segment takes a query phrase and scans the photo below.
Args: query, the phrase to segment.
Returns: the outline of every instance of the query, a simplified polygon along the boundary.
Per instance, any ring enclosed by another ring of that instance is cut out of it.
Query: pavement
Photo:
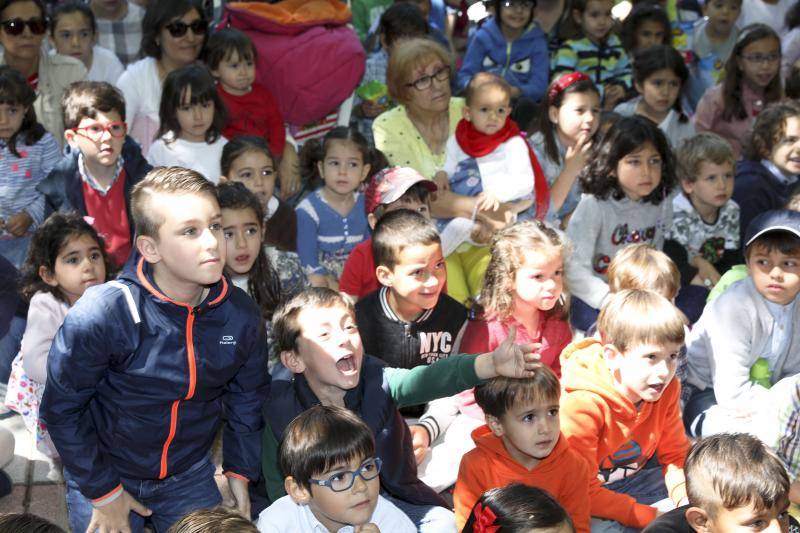
[[[31,513],[46,519],[67,530],[67,514],[65,502],[65,488],[60,466],[36,449],[34,436],[28,431],[19,415],[12,415],[0,421],[0,426],[7,428],[13,433],[15,440],[15,451],[13,461],[3,469],[11,478],[14,484],[12,493],[0,499],[0,513]]]

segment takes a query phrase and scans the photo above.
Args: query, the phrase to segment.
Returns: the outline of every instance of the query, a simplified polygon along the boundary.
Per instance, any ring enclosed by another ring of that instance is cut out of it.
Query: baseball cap
[[[437,186],[433,181],[424,177],[412,168],[395,166],[384,169],[379,172],[371,179],[364,193],[365,199],[365,210],[367,214],[373,213],[379,205],[392,203],[400,198],[409,188],[417,183],[422,183],[430,192],[437,191]]]
[[[772,210],[763,213],[754,218],[748,225],[745,233],[744,244],[745,248],[750,245],[753,241],[766,233],[774,231],[783,231],[790,232],[800,239],[800,212],[788,210]]]

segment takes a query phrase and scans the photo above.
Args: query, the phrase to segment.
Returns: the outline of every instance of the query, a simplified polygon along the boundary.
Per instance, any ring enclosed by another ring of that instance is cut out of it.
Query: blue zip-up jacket
[[[206,299],[196,307],[171,300],[156,287],[149,263],[131,258],[119,280],[88,289],[70,310],[52,345],[48,359],[48,377],[40,413],[67,470],[76,481],[83,495],[95,502],[108,499],[122,490],[121,477],[143,480],[160,480],[184,471],[209,453],[224,408],[227,420],[223,436],[224,469],[227,475],[255,480],[260,476],[261,432],[264,426],[261,410],[269,390],[266,351],[266,336],[257,306],[248,295],[224,278],[211,287]]]
[[[549,75],[549,64],[548,45],[546,36],[537,23],[533,22],[522,35],[511,43],[507,43],[496,20],[493,16],[476,32],[469,44],[456,80],[459,90],[464,90],[474,74],[484,71],[502,76],[509,84],[519,88],[524,96],[536,101],[541,99],[547,87]]]

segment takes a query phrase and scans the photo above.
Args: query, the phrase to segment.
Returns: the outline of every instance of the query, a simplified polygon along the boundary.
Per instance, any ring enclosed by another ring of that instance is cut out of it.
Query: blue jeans
[[[573,296],[571,300],[570,319],[571,324],[575,329],[586,332],[596,323],[599,313],[598,309],[593,308],[582,300]]]
[[[2,255],[19,270],[20,270],[25,260],[29,244],[33,235],[31,234],[20,237],[11,239],[4,239],[0,240],[0,255]]]
[[[14,316],[11,320],[8,331],[4,336],[0,338],[0,383],[7,384],[9,379],[12,362],[20,350],[21,342],[27,322],[25,318],[18,316]]]
[[[415,525],[420,533],[456,533],[455,520],[455,516],[453,512],[446,508],[432,505],[427,505],[413,504],[393,497],[386,493],[382,493],[382,495],[400,509]]]
[[[141,480],[121,478],[124,489],[135,499],[153,512],[149,520],[156,533],[165,533],[176,522],[191,511],[204,508],[211,508],[221,504],[222,499],[214,479],[215,467],[209,455],[185,471],[162,480]],[[65,468],[64,475],[67,490],[66,495],[70,529],[74,532],[85,532],[89,526],[93,508],[90,501],[81,494],[77,484]],[[129,519],[132,533],[143,532],[145,518],[131,511]]]
[[[643,469],[629,477],[605,485],[606,489],[631,496],[640,504],[653,505],[669,498],[661,468],[655,456],[654,456]],[[612,520],[601,519],[593,517],[591,527],[592,533],[632,533],[640,531],[634,528],[626,527],[619,523]]]

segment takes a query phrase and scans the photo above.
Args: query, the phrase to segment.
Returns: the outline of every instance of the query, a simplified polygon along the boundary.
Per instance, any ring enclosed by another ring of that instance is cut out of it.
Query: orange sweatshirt
[[[643,528],[656,517],[656,508],[638,503],[632,497],[606,489],[603,484],[621,479],[643,467],[656,453],[663,470],[668,494],[676,504],[686,496],[683,468],[689,445],[684,429],[679,407],[680,385],[677,379],[672,379],[657,402],[641,402],[638,408],[625,396],[615,388],[613,379],[603,356],[602,344],[596,338],[587,338],[570,344],[561,354],[562,373],[561,427],[572,448],[589,460],[598,473],[590,486],[591,516],[611,519],[631,527]]]
[[[487,425],[474,429],[472,437],[477,447],[464,455],[461,462],[454,492],[456,523],[459,532],[464,527],[474,505],[485,491],[492,488],[501,487],[513,482],[519,482],[546,490],[564,507],[573,520],[578,533],[590,533],[589,484],[594,477],[589,464],[569,446],[562,434],[553,451],[532,469],[528,470],[515,461],[508,453],[501,438],[495,436]]]

